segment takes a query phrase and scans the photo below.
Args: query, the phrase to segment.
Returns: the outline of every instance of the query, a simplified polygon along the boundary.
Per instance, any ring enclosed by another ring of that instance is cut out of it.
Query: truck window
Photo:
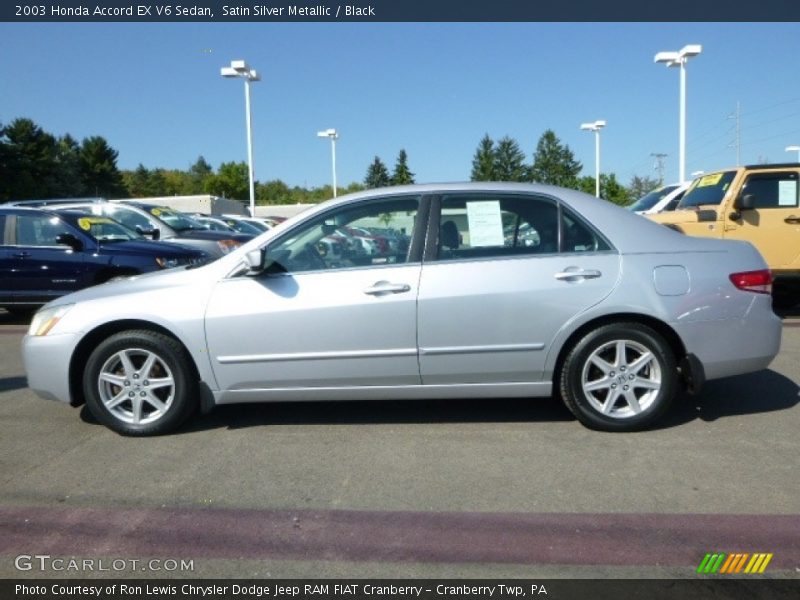
[[[754,208],[790,208],[798,206],[798,174],[793,172],[774,172],[772,173],[756,173],[749,176],[746,180],[741,193],[742,195],[749,194],[754,196]]]
[[[726,171],[707,175],[698,178],[686,192],[678,207],[679,209],[688,208],[693,208],[702,205],[716,205],[720,204],[726,193],[737,171]]]

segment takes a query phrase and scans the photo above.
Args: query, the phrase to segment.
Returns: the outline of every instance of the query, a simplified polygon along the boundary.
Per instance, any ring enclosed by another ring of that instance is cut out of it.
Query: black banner
[[[516,598],[567,600],[608,600],[645,598],[649,600],[687,599],[744,600],[795,600],[800,592],[800,579],[705,578],[682,580],[631,580],[567,580],[555,579],[439,580],[429,579],[363,580],[332,579],[326,580],[25,580],[5,580],[0,583],[0,599],[71,600],[97,599],[102,600],[140,600],[158,598],[220,600],[234,599],[241,600],[283,599],[300,600],[386,600],[391,599],[418,600],[511,600]]]
[[[502,22],[520,21],[615,22],[621,21],[696,22],[742,21],[779,22],[800,21],[800,3],[783,0],[762,0],[757,3],[742,0],[720,1],[674,0],[668,3],[646,2],[639,0],[572,0],[568,2],[551,2],[539,0],[311,0],[307,2],[288,0],[268,0],[213,2],[201,0],[182,3],[152,2],[148,0],[55,0],[18,2],[0,5],[0,20],[12,22],[342,22]]]

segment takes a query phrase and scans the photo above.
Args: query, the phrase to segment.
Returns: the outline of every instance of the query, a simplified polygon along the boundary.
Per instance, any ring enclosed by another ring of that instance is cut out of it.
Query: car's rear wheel
[[[668,410],[674,399],[678,386],[678,374],[675,356],[663,337],[649,327],[636,323],[617,323],[603,326],[590,332],[579,341],[566,357],[560,375],[560,392],[567,406],[582,423],[590,428],[609,431],[631,431],[643,429],[653,424]]]
[[[144,330],[132,330],[118,333],[101,342],[90,356],[84,371],[83,388],[89,410],[98,420],[116,432],[126,435],[141,436],[162,434],[175,429],[192,413],[197,404],[197,385],[190,359],[182,345],[173,338],[156,332]]]

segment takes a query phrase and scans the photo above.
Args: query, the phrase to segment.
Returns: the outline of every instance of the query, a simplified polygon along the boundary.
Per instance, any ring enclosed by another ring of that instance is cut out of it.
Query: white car
[[[686,191],[690,187],[691,181],[681,183],[677,183],[660,187],[650,192],[625,208],[638,214],[653,214],[665,211],[671,211],[675,209]]]

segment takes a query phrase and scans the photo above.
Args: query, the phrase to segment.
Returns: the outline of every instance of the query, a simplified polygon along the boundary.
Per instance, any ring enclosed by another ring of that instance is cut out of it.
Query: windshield
[[[150,214],[167,224],[176,231],[199,230],[205,230],[209,229],[199,222],[184,214],[165,207],[157,207],[149,210]]]
[[[685,194],[677,208],[679,209],[692,208],[703,205],[716,205],[720,204],[726,193],[737,171],[726,171],[703,176],[695,180]]]
[[[138,233],[111,219],[106,217],[64,215],[64,218],[81,229],[85,233],[100,243],[107,242],[126,241],[143,239]]]
[[[644,211],[652,208],[662,199],[667,195],[677,189],[678,185],[671,185],[669,186],[664,186],[650,192],[632,204],[626,207],[628,210],[635,211]]]

